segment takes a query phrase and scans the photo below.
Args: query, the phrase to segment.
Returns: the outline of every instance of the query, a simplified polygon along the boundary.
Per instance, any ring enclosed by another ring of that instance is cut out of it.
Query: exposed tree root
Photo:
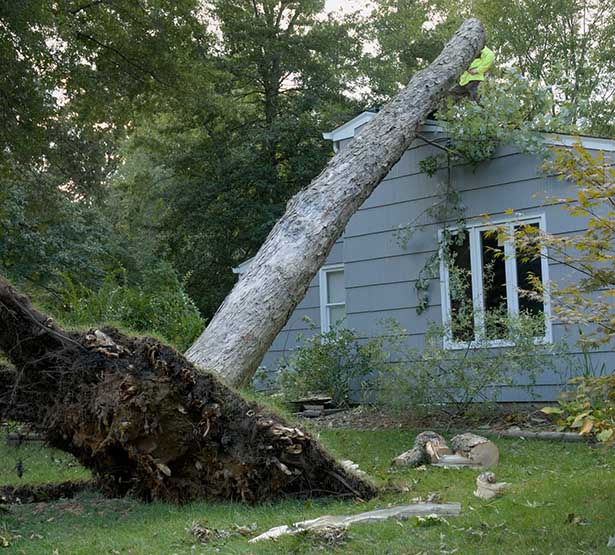
[[[0,347],[16,368],[15,374],[0,383],[0,410],[9,410],[41,429],[51,445],[71,453],[93,473],[103,491],[115,496],[129,493],[146,500],[156,499],[183,502],[198,498],[237,500],[255,502],[286,495],[312,496],[344,495],[368,498],[375,494],[375,486],[341,466],[310,436],[254,403],[247,401],[210,374],[197,371],[181,354],[153,339],[128,337],[111,328],[84,334],[64,331],[32,306],[27,298],[18,293],[0,277]]]

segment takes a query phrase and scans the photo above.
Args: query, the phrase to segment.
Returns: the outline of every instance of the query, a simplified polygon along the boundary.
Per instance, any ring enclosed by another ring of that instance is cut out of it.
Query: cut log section
[[[416,516],[428,516],[432,515],[443,516],[458,516],[461,512],[461,507],[459,503],[444,503],[440,504],[428,503],[415,504],[376,510],[348,516],[335,516],[327,515],[314,519],[276,527],[250,540],[249,543],[255,543],[265,540],[276,539],[282,536],[293,535],[308,531],[315,531],[333,528],[345,528],[353,524],[381,522],[392,518],[401,519],[406,519]]]
[[[395,466],[414,467],[429,464],[444,468],[485,467],[491,466],[498,463],[499,457],[499,450],[494,443],[483,437],[470,433],[461,434],[452,438],[450,449],[442,436],[432,431],[426,431],[421,433],[416,437],[413,448],[396,457],[392,462]]]
[[[474,463],[483,467],[489,467],[495,465],[499,462],[499,450],[495,444],[486,438],[470,433],[458,434],[451,439],[451,447],[456,454],[464,456]]]
[[[393,460],[393,464],[397,466],[414,467],[439,462],[442,457],[451,454],[451,450],[447,445],[443,436],[432,431],[425,431],[416,436],[413,448],[401,454]]]
[[[496,482],[496,478],[494,472],[482,472],[477,478],[476,482],[477,488],[474,492],[475,496],[482,499],[489,500],[501,495],[509,488],[510,484],[503,482]]]

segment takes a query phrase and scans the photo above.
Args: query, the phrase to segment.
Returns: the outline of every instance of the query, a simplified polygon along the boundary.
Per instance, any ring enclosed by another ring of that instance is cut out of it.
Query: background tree
[[[574,120],[583,130],[597,134],[613,135],[613,115],[615,111],[615,58],[612,44],[615,37],[615,3],[611,0],[519,0],[494,3],[486,0],[479,0],[474,4],[477,16],[483,18],[490,33],[490,40],[498,50],[501,63],[514,65],[525,75],[552,87],[559,104],[571,111]]]
[[[4,72],[0,87],[0,271],[33,291],[59,315],[65,316],[71,323],[90,324],[103,315],[91,299],[103,299],[107,291],[121,291],[124,299],[131,299],[122,310],[107,310],[105,317],[140,330],[161,331],[175,328],[168,318],[165,325],[154,325],[161,317],[151,318],[152,307],[163,305],[161,296],[177,300],[172,310],[161,310],[162,320],[171,314],[184,314],[193,322],[201,322],[195,308],[183,296],[183,287],[173,267],[151,256],[138,255],[141,264],[129,264],[137,250],[133,247],[129,220],[118,223],[116,197],[110,195],[109,179],[122,162],[119,147],[138,118],[155,113],[176,86],[194,52],[204,57],[212,45],[201,17],[199,0],[155,0],[146,4],[129,0],[83,2],[31,0],[0,5],[0,63]],[[179,345],[193,338],[194,330],[181,336],[174,332],[165,336]],[[137,267],[144,271],[123,272]],[[84,307],[92,309],[86,318]],[[169,283],[176,289],[169,294]]]
[[[448,0],[427,1],[423,0],[383,0],[376,3],[373,11],[367,19],[358,23],[368,46],[361,64],[368,93],[374,103],[382,103],[388,99],[407,83],[413,74],[433,61],[451,35],[469,13],[469,9],[463,9],[468,2],[455,3]]]
[[[233,0],[213,2],[207,15],[219,30],[216,59],[195,56],[180,86],[157,116],[143,119],[131,135],[124,151],[125,163],[115,182],[130,222],[138,221],[139,234],[158,238],[152,247],[156,253],[171,260],[181,274],[188,275],[187,288],[205,315],[212,315],[235,281],[231,268],[254,254],[282,212],[289,198],[318,174],[331,154],[330,144],[322,140],[322,131],[346,120],[359,110],[357,102],[350,99],[347,91],[356,74],[361,47],[351,36],[351,21],[323,17],[324,2],[315,0],[290,2]]]
[[[612,124],[615,111],[615,58],[612,45],[615,34],[615,2],[610,0],[504,0],[497,2],[486,0],[472,0],[425,2],[421,0],[386,0],[379,2],[368,25],[377,54],[373,59],[373,67],[367,69],[368,79],[374,91],[386,97],[405,80],[407,70],[411,72],[432,60],[449,28],[456,26],[460,19],[471,16],[478,17],[487,28],[489,45],[496,53],[496,64],[505,67],[514,67],[524,76],[551,88],[556,101],[553,114],[563,110],[570,113],[574,122],[583,132],[611,136],[615,131]]]

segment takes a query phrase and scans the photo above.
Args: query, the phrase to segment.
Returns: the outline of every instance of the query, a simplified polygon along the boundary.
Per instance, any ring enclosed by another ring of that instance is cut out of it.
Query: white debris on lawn
[[[276,527],[250,540],[251,543],[272,539],[287,535],[295,535],[310,530],[319,530],[333,527],[346,528],[353,524],[382,522],[391,518],[406,519],[417,516],[428,517],[432,520],[442,515],[451,516],[458,516],[461,512],[461,505],[457,503],[416,503],[418,504],[405,505],[361,513],[354,515],[342,515],[338,516],[328,515],[314,519]]]

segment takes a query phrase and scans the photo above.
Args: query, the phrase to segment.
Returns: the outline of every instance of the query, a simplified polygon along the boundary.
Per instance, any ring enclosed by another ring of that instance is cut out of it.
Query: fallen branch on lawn
[[[361,513],[354,515],[342,515],[338,516],[328,515],[314,519],[295,523],[291,525],[286,525],[275,527],[249,541],[249,544],[277,538],[288,535],[295,535],[303,532],[323,530],[331,528],[346,528],[352,524],[373,523],[382,522],[389,519],[406,519],[416,516],[428,516],[432,515],[443,516],[460,516],[462,506],[458,503],[444,503],[440,504],[430,503],[416,503],[418,504],[405,505]]]
[[[485,433],[489,435],[495,435],[500,438],[538,439],[539,440],[555,441],[574,442],[591,442],[595,439],[591,436],[581,435],[574,432],[540,431],[536,431],[522,430],[481,430],[481,433]]]

